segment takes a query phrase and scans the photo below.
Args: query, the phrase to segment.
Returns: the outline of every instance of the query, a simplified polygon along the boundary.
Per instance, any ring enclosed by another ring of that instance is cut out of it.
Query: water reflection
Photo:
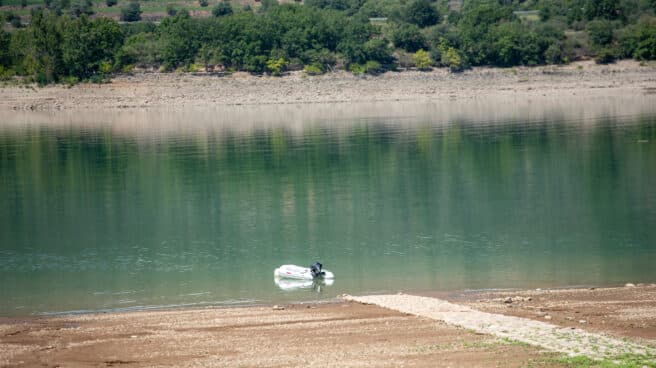
[[[280,290],[285,291],[289,291],[310,290],[317,293],[322,293],[325,287],[334,285],[334,279],[329,279],[325,280],[321,279],[309,280],[299,280],[279,278],[274,278],[274,283]]]
[[[493,287],[527,287],[655,281],[656,241],[656,115],[607,116],[602,113],[591,120],[586,112],[572,116],[537,114],[545,118],[512,121],[446,120],[422,113],[420,118],[380,117],[381,111],[349,120],[316,119],[306,125],[251,122],[246,129],[237,121],[216,126],[201,121],[196,135],[194,121],[183,120],[184,130],[169,129],[150,135],[115,122],[82,124],[60,117],[22,115],[22,121],[8,121],[0,130],[0,315],[170,305],[207,305],[244,300],[271,301],[324,298],[343,293],[407,290],[446,290]],[[305,264],[318,258],[340,277],[340,282],[318,293],[289,292],[271,283],[271,271],[281,263]]]

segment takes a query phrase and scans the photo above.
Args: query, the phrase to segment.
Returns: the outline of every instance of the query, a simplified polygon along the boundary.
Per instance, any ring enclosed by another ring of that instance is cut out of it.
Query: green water
[[[256,125],[238,129],[225,124],[196,131],[192,120],[179,132],[145,135],[142,130],[124,132],[111,124],[51,124],[45,116],[42,123],[14,124],[0,127],[0,315],[148,308],[165,306],[242,304],[327,299],[343,293],[371,293],[389,291],[448,291],[469,289],[601,285],[656,281],[656,115],[628,115],[590,120],[560,117],[548,120],[468,121],[440,121],[387,118],[361,118],[303,125]],[[289,263],[307,265],[317,259],[336,274],[335,284],[318,289],[282,290],[276,286],[271,273],[277,265]]]

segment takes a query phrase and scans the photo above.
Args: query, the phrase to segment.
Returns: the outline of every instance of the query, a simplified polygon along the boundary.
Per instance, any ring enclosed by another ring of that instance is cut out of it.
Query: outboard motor
[[[310,266],[310,270],[313,277],[313,278],[317,278],[322,277],[326,274],[322,270],[322,264],[318,262],[316,262]]]

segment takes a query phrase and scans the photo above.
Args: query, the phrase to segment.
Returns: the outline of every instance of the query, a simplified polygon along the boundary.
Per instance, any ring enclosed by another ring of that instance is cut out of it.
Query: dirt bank
[[[479,310],[539,320],[566,327],[581,328],[590,331],[638,339],[647,339],[656,344],[656,285],[647,285],[611,288],[601,288],[512,291],[475,293],[455,298],[458,302]]]
[[[530,366],[551,367],[568,366],[551,354],[546,354],[538,349],[447,325],[441,322],[383,309],[375,306],[350,303],[336,303],[321,305],[294,305],[281,308],[262,307],[133,312],[46,318],[0,319],[0,366],[12,367],[35,366],[115,366],[292,367],[319,364],[328,366],[359,367],[449,367],[517,367]],[[633,288],[521,291],[494,293],[466,293],[450,294],[450,300],[482,310],[543,320],[538,313],[541,309],[552,317],[549,322],[612,335],[627,336],[645,345],[653,345],[656,309],[656,286],[641,286]],[[565,317],[576,316],[575,322]]]
[[[254,367],[338,366],[343,367],[433,367],[437,366],[520,367],[530,360],[544,359],[538,349],[506,343],[490,336],[479,335],[434,321],[393,312],[378,307],[347,303],[312,306],[287,306],[283,311],[267,307],[126,313],[43,319],[5,320],[0,325],[0,365],[8,367],[59,366],[73,367],[98,366]]]
[[[119,76],[104,85],[82,84],[71,87],[57,85],[42,88],[6,85],[0,89],[0,110],[132,109],[137,108],[180,108],[237,105],[290,104],[350,102],[403,101],[458,101],[493,95],[499,97],[528,99],[549,96],[565,97],[569,96],[640,95],[656,93],[656,65],[642,66],[634,61],[622,61],[611,65],[596,65],[592,62],[583,62],[562,66],[525,67],[508,69],[494,68],[476,68],[456,75],[440,68],[430,72],[405,71],[401,72],[389,72],[379,76],[356,76],[343,71],[310,78],[301,72],[294,72],[281,78],[264,76],[260,77],[241,73],[225,76],[166,73],[147,73]]]

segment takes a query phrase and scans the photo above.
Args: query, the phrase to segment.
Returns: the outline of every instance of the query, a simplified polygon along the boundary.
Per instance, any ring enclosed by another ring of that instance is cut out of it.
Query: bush
[[[366,68],[364,64],[359,64],[355,63],[349,65],[349,71],[350,71],[354,74],[359,75],[363,74],[366,72]]]
[[[15,74],[15,71],[12,69],[5,69],[1,64],[0,66],[0,80],[4,81],[7,80],[11,79]]]
[[[152,33],[137,33],[125,39],[124,43],[115,55],[115,61],[119,66],[134,65],[141,67],[158,66],[163,63],[162,49],[164,47],[161,40]]]
[[[118,0],[106,0],[105,2],[107,7],[112,7],[118,3]]]
[[[20,17],[18,16],[16,16],[11,19],[10,23],[12,26],[12,27],[17,29],[22,27],[22,22]]]
[[[401,48],[409,52],[415,52],[420,49],[426,48],[426,40],[416,25],[410,24],[402,24],[395,28],[392,33],[392,41],[395,47]]]
[[[467,65],[465,61],[463,56],[457,50],[453,48],[448,48],[442,55],[441,64],[449,68],[451,72],[460,72],[466,69]]]
[[[325,72],[321,67],[321,65],[315,64],[308,64],[310,65],[305,65],[303,69],[306,74],[312,76],[324,74]]]
[[[605,48],[600,50],[597,54],[595,61],[598,64],[607,64],[615,62],[617,58],[617,54],[614,50],[607,48]]]
[[[233,11],[232,7],[230,3],[225,1],[220,1],[212,10],[212,12],[213,16],[218,17],[229,15],[233,13]]]
[[[380,63],[376,61],[371,60],[363,64],[353,64],[349,65],[349,69],[353,74],[360,75],[364,74],[377,75],[385,71],[385,69]]]
[[[447,16],[447,20],[449,24],[457,24],[460,19],[461,15],[461,13],[456,11],[450,11]]]
[[[199,0],[199,5],[202,7],[207,7],[209,5],[208,0]]]
[[[419,49],[413,56],[413,60],[417,69],[424,71],[430,70],[431,69],[432,61],[430,57],[429,53],[422,49]]]
[[[276,76],[280,76],[284,70],[285,66],[287,65],[287,61],[283,58],[279,58],[273,58],[269,59],[266,63],[266,68],[268,72],[272,75]]]
[[[628,57],[632,57],[639,60],[651,60],[656,59],[656,18],[648,18],[631,27],[626,27],[620,35],[620,42],[622,50],[624,56]]]
[[[546,62],[550,64],[561,64],[567,61],[563,51],[564,46],[561,42],[552,44],[546,49],[544,54]]]
[[[365,66],[365,70],[367,74],[376,75],[381,73],[385,71],[385,69],[380,63],[376,61],[371,60],[366,62]]]
[[[178,13],[178,9],[176,5],[172,3],[168,3],[166,7],[166,12],[168,16],[174,16]]]
[[[388,68],[394,61],[391,50],[388,45],[390,43],[385,39],[372,39],[364,43],[363,47],[365,56],[367,60],[375,61]]]
[[[121,9],[121,13],[120,20],[128,22],[132,22],[141,20],[141,15],[142,11],[138,2],[131,2],[122,8]]]
[[[21,0],[20,4],[21,6],[21,8],[26,8],[27,6],[27,0]]]

